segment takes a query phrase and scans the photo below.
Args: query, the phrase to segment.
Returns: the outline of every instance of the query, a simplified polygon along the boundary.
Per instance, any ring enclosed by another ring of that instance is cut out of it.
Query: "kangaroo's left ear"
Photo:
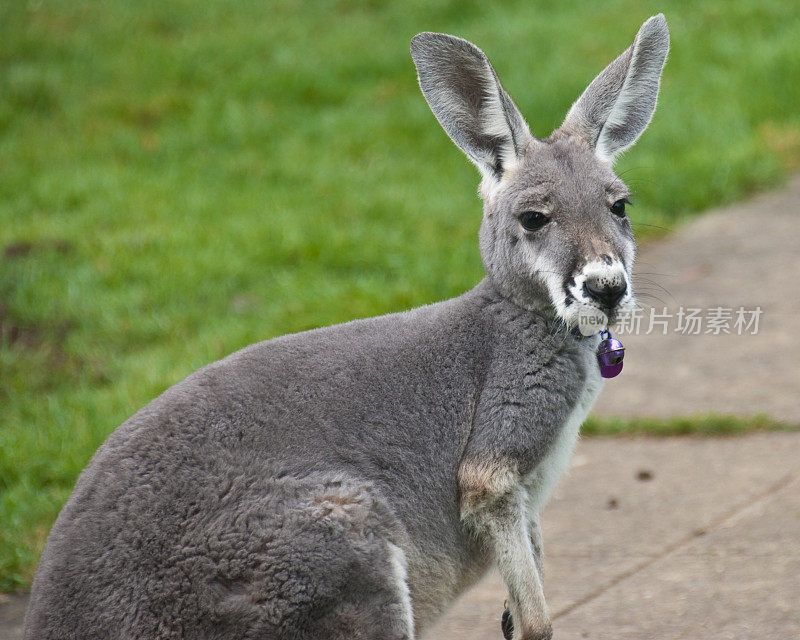
[[[594,148],[597,155],[605,161],[612,162],[616,156],[633,145],[648,125],[656,107],[661,75],[669,47],[669,31],[663,14],[658,14],[645,22],[640,29],[632,45],[598,75],[571,108],[561,128],[564,132],[584,139]]]

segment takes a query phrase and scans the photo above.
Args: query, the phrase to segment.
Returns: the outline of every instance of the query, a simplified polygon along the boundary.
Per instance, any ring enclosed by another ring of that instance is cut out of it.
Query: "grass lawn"
[[[671,27],[673,48],[666,69],[660,105],[649,131],[617,168],[635,192],[634,222],[643,237],[674,226],[681,218],[779,182],[800,160],[800,8],[785,0],[709,0],[703,3],[627,0],[567,3],[524,1],[490,3],[467,0],[430,2],[182,0],[0,2],[0,532],[0,591],[27,586],[51,523],[91,454],[117,424],[153,397],[198,367],[259,339],[359,317],[393,311],[457,295],[482,277],[476,239],[480,216],[476,172],[442,133],[419,92],[407,45],[418,30],[439,30],[463,35],[484,48],[537,135],[545,135],[558,125],[572,102],[596,73],[629,43],[643,19],[664,10]],[[620,431],[638,427],[621,423],[590,428]]]

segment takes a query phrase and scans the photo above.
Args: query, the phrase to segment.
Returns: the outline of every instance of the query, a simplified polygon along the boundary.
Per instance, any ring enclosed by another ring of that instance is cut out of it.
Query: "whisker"
[[[671,291],[659,283],[648,279],[638,279],[634,278],[634,285],[638,288],[645,286],[655,287],[662,291],[669,296],[675,301],[675,297]]]
[[[638,271],[634,271],[633,275],[634,277],[641,276],[649,276],[670,277],[678,277],[679,274],[671,273],[656,272]]]
[[[635,227],[648,227],[658,229],[667,232],[671,232],[675,229],[671,227],[666,227],[650,223],[636,222],[631,221],[630,224]]]
[[[655,300],[661,303],[663,306],[668,307],[668,303],[658,296],[647,292],[645,292],[640,294],[636,294],[636,297],[640,299],[651,300]]]

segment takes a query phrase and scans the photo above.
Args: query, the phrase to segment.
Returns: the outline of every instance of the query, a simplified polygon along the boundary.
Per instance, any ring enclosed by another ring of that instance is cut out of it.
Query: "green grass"
[[[799,431],[800,426],[782,422],[761,414],[749,417],[709,414],[704,415],[664,418],[636,418],[628,420],[590,416],[581,428],[581,433],[586,436],[610,436],[631,435],[676,436],[688,435],[697,436],[732,436],[757,431]]]
[[[208,0],[204,2],[21,1],[0,3],[0,584],[0,591],[26,586],[50,525],[84,464],[110,431],[137,408],[196,368],[249,343],[287,332],[410,307],[460,293],[482,277],[475,238],[480,218],[476,173],[440,130],[417,89],[407,44],[417,30],[441,30],[468,37],[485,49],[537,135],[549,134],[590,79],[630,42],[642,20],[663,9],[670,23],[673,43],[658,111],[648,133],[618,167],[635,192],[634,218],[640,231],[672,226],[685,216],[777,183],[800,161],[800,11],[786,0],[711,0],[702,3],[613,0],[597,3],[437,1],[417,4],[406,2]]]

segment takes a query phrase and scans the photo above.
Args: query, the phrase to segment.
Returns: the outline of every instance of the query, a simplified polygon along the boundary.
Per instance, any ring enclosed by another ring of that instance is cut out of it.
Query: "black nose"
[[[602,305],[608,308],[613,308],[625,294],[627,290],[627,285],[624,281],[620,283],[609,283],[601,278],[587,278],[584,285],[584,289],[587,294]]]

